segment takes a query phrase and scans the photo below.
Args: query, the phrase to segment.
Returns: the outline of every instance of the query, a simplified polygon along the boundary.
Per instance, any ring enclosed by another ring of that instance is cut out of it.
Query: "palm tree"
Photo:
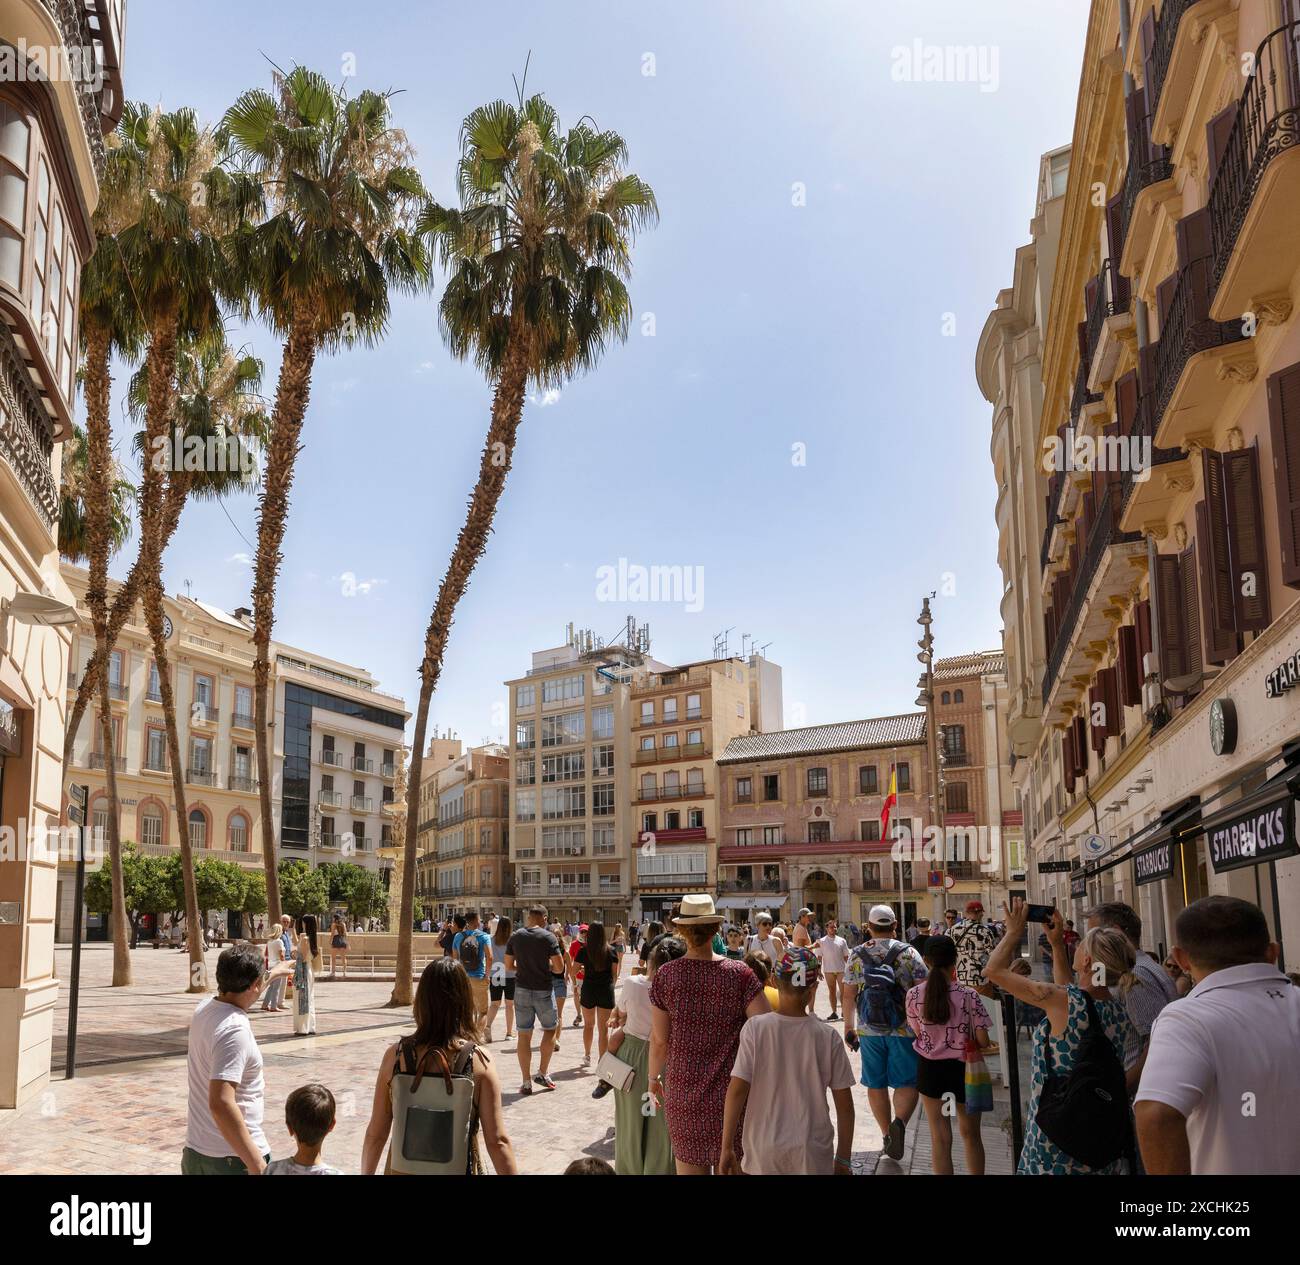
[[[164,632],[162,556],[186,502],[192,499],[215,500],[240,489],[252,490],[251,472],[266,442],[269,423],[260,394],[263,369],[261,362],[250,355],[233,353],[220,333],[200,343],[183,344],[178,351],[172,435],[165,468],[164,513],[158,531],[160,537],[147,556],[155,569],[141,577],[140,590],[156,664],[176,811],[186,909],[190,971],[188,992],[207,991],[206,970],[189,829],[189,816],[167,642]],[[148,363],[132,379],[128,397],[135,417],[146,417],[152,394]],[[198,469],[185,469],[184,449],[192,441],[221,460]],[[136,447],[144,464],[154,461],[158,450],[147,450],[148,425],[136,434]]]
[[[62,455],[58,544],[61,559],[73,565],[87,565],[90,555],[89,542],[87,492],[88,440],[86,428],[74,425],[71,439],[63,445]],[[108,478],[108,537],[110,557],[117,555],[131,538],[137,490],[119,462],[113,461]]]
[[[600,130],[586,118],[562,134],[556,111],[538,94],[517,107],[501,100],[473,111],[462,125],[458,174],[459,210],[429,204],[418,228],[432,239],[451,275],[440,302],[440,324],[446,345],[457,358],[471,358],[494,386],[491,420],[467,514],[438,592],[426,634],[408,784],[405,838],[416,839],[422,763],[430,702],[439,679],[454,613],[487,541],[510,468],[529,381],[540,387],[558,386],[579,372],[593,370],[610,339],[625,340],[632,310],[625,282],[631,271],[631,245],[638,231],[658,218],[651,186],[625,170],[626,144],[616,132]],[[415,847],[405,848],[402,899],[393,1005],[410,1005],[412,988],[412,926],[416,868]]]
[[[277,921],[281,911],[271,794],[269,684],[275,594],[291,488],[316,355],[355,343],[374,344],[387,326],[391,290],[413,292],[427,283],[428,253],[413,231],[425,194],[404,132],[392,126],[390,96],[366,91],[351,99],[316,73],[299,66],[274,78],[273,91],[253,90],[240,96],[222,122],[251,172],[261,181],[267,206],[267,218],[240,235],[239,268],[257,310],[284,341],[263,482],[252,595],[255,649],[255,727],[269,921]]]

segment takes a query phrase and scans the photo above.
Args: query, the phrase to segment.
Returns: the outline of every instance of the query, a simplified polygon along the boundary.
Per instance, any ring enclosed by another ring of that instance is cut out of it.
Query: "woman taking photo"
[[[363,1139],[362,1174],[374,1174],[394,1128],[394,1076],[400,1076],[413,1083],[427,1073],[437,1085],[461,1075],[473,1078],[472,1107],[468,1121],[467,1174],[483,1172],[477,1142],[480,1131],[497,1175],[514,1175],[517,1171],[515,1156],[504,1126],[499,1078],[489,1054],[476,1045],[474,1003],[469,980],[458,959],[440,958],[432,960],[422,972],[413,1005],[416,1033],[402,1039],[385,1052],[378,1075],[370,1120]],[[401,1152],[395,1156],[390,1145],[385,1173],[418,1172]]]
[[[1128,1171],[1122,1156],[1096,1168],[1079,1161],[1050,1140],[1038,1120],[1047,1078],[1067,1077],[1079,1058],[1080,1044],[1096,1019],[1117,1058],[1121,1080],[1126,1042],[1133,1035],[1124,1002],[1112,999],[1111,988],[1118,988],[1123,995],[1135,986],[1135,949],[1126,936],[1114,928],[1095,928],[1084,935],[1076,948],[1072,972],[1065,958],[1065,928],[1059,912],[1054,912],[1046,933],[1055,953],[1055,982],[1047,983],[1022,976],[1010,968],[1028,923],[1026,901],[1015,896],[1007,913],[1005,934],[992,953],[984,970],[986,980],[1017,998],[1043,1009],[1047,1020],[1034,1031],[1032,1054],[1032,1086],[1019,1173],[1062,1175],[1097,1173],[1115,1174]],[[1084,986],[1071,981],[1075,975]]]
[[[711,895],[683,896],[680,914],[672,920],[675,930],[687,943],[687,954],[659,968],[649,988],[654,1009],[648,1087],[655,1103],[665,1109],[678,1175],[710,1174],[720,1162],[725,1100],[742,1027],[747,1017],[771,1010],[758,978],[744,963],[717,957],[712,948],[713,937],[724,918],[715,911]]]
[[[296,921],[297,943],[297,952],[294,964],[293,983],[295,992],[293,1012],[293,1028],[295,1035],[311,1035],[316,1033],[315,981],[321,962],[317,937],[317,921],[314,915],[304,915]]]
[[[342,917],[336,913],[333,919],[331,927],[329,952],[330,962],[330,979],[336,978],[336,964],[341,961],[342,965],[342,977],[346,979],[347,958],[349,947],[346,925]]]
[[[973,1043],[987,1048],[990,1019],[978,994],[954,979],[959,949],[949,937],[928,938],[923,955],[929,973],[925,982],[912,987],[905,996],[908,1025],[915,1034],[914,1047],[917,1057],[916,1085],[930,1130],[933,1173],[952,1175],[952,1126],[947,1104],[953,1104],[964,1147],[967,1169],[972,1175],[984,1175],[985,1157],[978,1114],[968,1115],[965,1106],[966,1048]]]
[[[492,1029],[495,1018],[503,1002],[505,1006],[505,1040],[513,1038],[514,1010],[514,1001],[516,985],[515,971],[506,968],[506,948],[513,930],[512,920],[504,915],[499,917],[492,938],[493,958],[489,984],[490,1005],[485,1024],[485,1041],[490,1044],[493,1040]]]
[[[604,1057],[608,1042],[608,1020],[615,1006],[614,988],[618,977],[621,957],[606,941],[605,928],[601,922],[589,923],[585,943],[579,947],[575,960],[575,967],[583,971],[579,999],[583,1023],[584,1067],[590,1066],[593,1028],[598,1031],[598,1056]]]

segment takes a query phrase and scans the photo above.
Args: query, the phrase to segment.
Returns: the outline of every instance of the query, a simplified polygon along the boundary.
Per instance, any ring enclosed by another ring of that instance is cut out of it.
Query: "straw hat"
[[[716,911],[712,897],[707,894],[684,895],[681,902],[679,914],[671,920],[676,925],[686,925],[716,922],[720,923],[724,921],[724,916]]]

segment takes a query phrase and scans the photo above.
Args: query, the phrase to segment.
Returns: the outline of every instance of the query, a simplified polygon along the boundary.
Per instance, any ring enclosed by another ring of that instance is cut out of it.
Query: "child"
[[[821,964],[811,947],[788,947],[774,970],[779,1003],[775,1012],[749,1018],[742,1029],[725,1103],[720,1173],[851,1175],[851,1153],[855,1115],[853,1099],[854,1072],[837,1032],[806,1012],[817,982]],[[735,1146],[742,1119],[745,1125],[743,1166]],[[825,1096],[830,1091],[837,1119],[833,1128]]]
[[[270,1161],[265,1171],[266,1175],[341,1175],[341,1169],[320,1162],[324,1138],[335,1128],[335,1100],[331,1092],[322,1085],[313,1083],[294,1089],[285,1102],[285,1116],[287,1129],[298,1145],[293,1158]]]
[[[990,1019],[977,992],[954,979],[959,952],[954,941],[944,935],[928,939],[923,957],[929,970],[926,981],[911,988],[905,998],[909,1028],[915,1033],[914,1048],[918,1057],[916,1084],[931,1133],[933,1173],[953,1174],[951,1112],[955,1110],[964,1145],[968,1172],[983,1175],[985,1159],[978,1114],[970,1115],[965,1111],[965,1049],[972,1042],[987,1050]]]
[[[769,959],[764,953],[757,951],[750,951],[743,960],[750,968],[764,987],[765,995],[773,1011],[779,1009],[779,994],[772,980],[771,967]]]
[[[607,1162],[597,1157],[585,1157],[570,1162],[563,1175],[615,1175],[615,1169]]]

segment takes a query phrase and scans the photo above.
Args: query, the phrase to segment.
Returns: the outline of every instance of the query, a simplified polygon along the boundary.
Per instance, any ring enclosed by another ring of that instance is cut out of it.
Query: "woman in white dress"
[[[293,1028],[295,1035],[311,1035],[316,1033],[315,982],[316,972],[320,959],[317,938],[317,919],[310,914],[297,919],[297,953],[293,978],[295,993],[293,1011]]]

